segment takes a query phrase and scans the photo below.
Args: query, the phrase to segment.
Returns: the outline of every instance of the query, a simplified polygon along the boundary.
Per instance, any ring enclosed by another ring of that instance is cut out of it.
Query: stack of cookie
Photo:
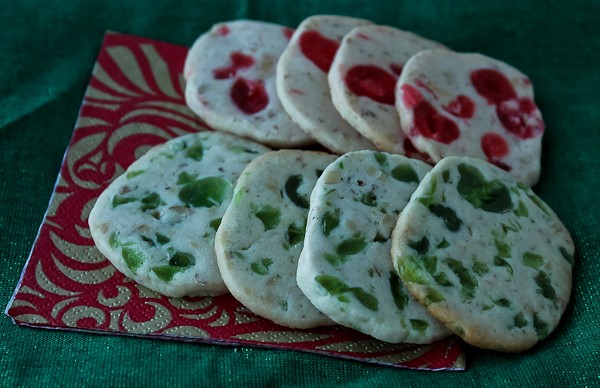
[[[200,37],[189,52],[184,71],[188,106],[217,131],[184,135],[148,151],[103,192],[89,216],[89,224],[96,246],[119,270],[141,284],[169,296],[219,295],[228,292],[258,315],[288,327],[303,328],[335,324],[347,326],[387,342],[430,343],[454,333],[472,345],[510,352],[528,349],[555,329],[570,297],[574,246],[568,231],[549,207],[529,187],[539,179],[543,122],[528,78],[505,63],[477,54],[461,54],[413,34],[360,19],[326,15],[307,18],[295,31],[279,25],[252,21],[221,22]],[[270,148],[297,148],[318,142],[331,152]]]

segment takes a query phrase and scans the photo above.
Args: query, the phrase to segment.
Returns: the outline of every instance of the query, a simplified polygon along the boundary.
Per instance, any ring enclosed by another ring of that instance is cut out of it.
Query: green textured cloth
[[[555,210],[572,233],[577,249],[572,300],[557,331],[529,352],[513,355],[468,348],[466,372],[423,372],[382,367],[297,352],[238,347],[227,347],[24,328],[13,325],[7,316],[0,317],[0,386],[47,386],[54,384],[73,386],[171,386],[249,384],[277,386],[330,385],[357,386],[374,385],[415,386],[449,385],[472,386],[600,386],[600,265],[600,102],[596,96],[600,87],[600,2],[559,0],[520,2],[418,1],[232,1],[51,1],[27,1],[0,4],[0,23],[2,27],[0,71],[0,258],[2,267],[0,305],[8,304],[41,223],[105,29],[189,46],[199,34],[218,21],[242,18],[258,19],[295,26],[307,15],[329,13],[361,17],[412,31],[441,42],[459,51],[478,51],[510,63],[528,75],[535,85],[537,102],[546,120],[547,130],[543,140],[542,177],[535,191]]]

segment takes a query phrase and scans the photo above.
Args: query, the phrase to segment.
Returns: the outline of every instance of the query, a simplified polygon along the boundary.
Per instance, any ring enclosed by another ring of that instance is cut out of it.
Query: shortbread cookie
[[[449,335],[450,331],[428,314],[423,306],[410,297],[393,268],[390,253],[390,235],[399,214],[422,178],[431,169],[425,163],[398,155],[368,151],[358,151],[345,154],[325,169],[314,188],[311,198],[304,247],[299,261],[297,277],[298,285],[315,306],[339,324],[350,327],[381,340],[394,343],[429,343]]]
[[[415,55],[406,64],[397,85],[396,94],[396,105],[400,116],[402,128],[412,141],[416,148],[428,154],[437,162],[447,155],[470,156],[484,159],[507,171],[520,182],[531,186],[537,182],[540,174],[541,142],[544,126],[541,114],[534,101],[533,87],[530,80],[518,70],[500,61],[478,54],[465,54],[452,52],[448,50],[428,50]]]
[[[313,306],[296,285],[296,272],[298,259],[302,250],[311,190],[320,174],[336,157],[322,152],[284,150],[265,154],[250,163],[239,178],[234,194],[234,198],[224,215],[216,236],[217,261],[224,281],[233,296],[253,312],[284,326],[298,328],[308,328],[333,323]]]
[[[412,56],[423,49],[442,48],[442,45],[409,32],[386,26],[370,25],[356,28],[345,36],[338,51],[328,76],[333,103],[342,116],[355,128],[379,148],[385,151],[415,157],[417,152],[407,137],[400,129],[399,117],[395,105],[395,85],[405,63]]]
[[[214,248],[214,237],[221,218],[231,198],[237,178],[248,163],[269,149],[259,144],[223,133],[209,132],[200,132],[179,137],[154,147],[132,164],[125,173],[112,182],[99,197],[89,216],[89,224],[92,237],[99,251],[109,259],[119,271],[141,284],[164,295],[175,297],[185,296],[216,295],[228,292],[218,270]]]
[[[241,20],[216,24],[193,44],[186,58],[184,74],[187,80],[186,99],[188,106],[213,128],[249,138],[276,147],[291,147],[305,145],[314,141],[294,123],[283,109],[276,92],[275,79],[276,65],[280,55],[287,45],[293,30],[279,25],[255,21]]]
[[[547,336],[556,328],[570,298],[574,245],[569,233],[553,211],[525,185],[518,183],[506,172],[480,159],[469,157],[448,157],[439,162],[423,180],[400,216],[392,237],[392,254],[394,265],[404,283],[415,298],[426,306],[429,312],[469,343],[475,346],[509,352],[515,352],[528,349]]]
[[[365,138],[343,119],[332,104],[327,79],[327,73],[340,42],[345,34],[357,26],[371,24],[366,20],[340,16],[324,15],[317,15],[304,20],[296,30],[277,65],[277,91],[283,106],[295,122],[312,137],[330,150],[339,153],[363,149],[375,149],[374,145]]]

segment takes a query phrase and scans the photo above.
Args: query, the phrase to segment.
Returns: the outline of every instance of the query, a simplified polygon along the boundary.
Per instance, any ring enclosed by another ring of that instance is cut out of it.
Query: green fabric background
[[[197,386],[241,384],[298,386],[311,385],[363,386],[368,385],[420,386],[445,385],[476,386],[600,386],[600,268],[600,200],[600,102],[597,96],[600,85],[600,2],[563,0],[499,2],[439,1],[330,1],[201,1],[37,1],[29,0],[0,4],[0,191],[0,305],[6,306],[15,287],[44,214],[105,29],[188,45],[213,23],[236,18],[260,19],[295,26],[306,16],[325,12],[357,16],[409,30],[439,41],[459,51],[477,51],[505,60],[528,74],[536,87],[536,99],[546,119],[542,179],[534,190],[557,212],[574,236],[577,251],[572,300],[557,331],[534,349],[516,356],[469,348],[467,372],[420,372],[381,367],[303,353],[250,348],[202,345],[15,327],[7,316],[0,316],[0,385],[47,386],[53,384],[73,386]]]

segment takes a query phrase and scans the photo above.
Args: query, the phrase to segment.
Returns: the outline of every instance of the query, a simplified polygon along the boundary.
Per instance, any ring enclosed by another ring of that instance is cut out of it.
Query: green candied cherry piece
[[[550,211],[546,203],[534,193],[533,192],[530,187],[527,186],[519,182],[517,184],[518,188],[522,190],[531,201],[546,214],[546,215],[551,216]]]
[[[472,268],[473,272],[480,276],[482,276],[488,273],[489,272],[489,268],[485,263],[475,260],[473,262]]]
[[[180,272],[183,268],[167,265],[163,265],[165,266],[160,266],[152,267],[152,271],[155,273],[158,278],[164,281],[171,281],[176,273]]]
[[[424,269],[428,272],[428,273],[433,275],[436,272],[437,268],[438,259],[437,256],[423,256],[421,257],[423,264]]]
[[[517,209],[514,210],[515,215],[519,216],[520,217],[528,217],[529,215],[528,209],[525,204],[524,202],[519,200],[519,203]]]
[[[128,171],[126,175],[127,178],[130,179],[142,174],[145,173],[145,170],[136,170],[132,171]]]
[[[427,284],[427,282],[423,275],[423,271],[418,262],[414,257],[407,257],[403,259],[399,257],[395,260],[397,260],[397,265],[399,270],[399,274],[403,281],[412,283],[421,284]]]
[[[505,267],[507,271],[508,271],[510,275],[513,275],[513,269],[511,265],[504,259],[497,256],[495,256],[493,262],[494,265],[497,266],[501,267]]]
[[[446,287],[453,286],[453,284],[448,278],[447,274],[444,272],[440,272],[439,274],[433,275],[433,277],[437,284],[441,285]]]
[[[160,266],[153,267],[152,270],[161,280],[166,281],[171,281],[175,274],[184,270],[194,265],[195,263],[195,259],[193,255],[186,252],[176,251],[170,259],[168,265]]]
[[[116,248],[121,245],[121,244],[118,238],[118,234],[116,232],[112,232],[109,238],[108,242],[110,247],[115,248]]]
[[[408,240],[407,243],[408,247],[409,247],[416,251],[418,254],[423,255],[429,250],[429,241],[427,237],[423,236],[420,240],[416,241]]]
[[[259,152],[255,150],[252,150],[248,148],[238,145],[232,145],[227,148],[233,152],[239,153],[243,153],[258,154]]]
[[[272,259],[268,258],[263,258],[262,260],[256,261],[251,264],[251,270],[255,273],[259,275],[267,275],[269,272],[269,266],[273,263]]]
[[[414,319],[410,319],[410,324],[413,329],[418,331],[422,332],[426,331],[429,326],[429,325],[426,321],[422,320]]]
[[[140,209],[143,211],[156,209],[160,204],[161,202],[161,198],[159,194],[155,192],[154,192],[141,199],[142,204]]]
[[[176,251],[174,255],[169,259],[169,265],[174,267],[185,268],[195,265],[195,259],[193,255],[189,253],[185,252]]]
[[[128,268],[129,268],[133,271],[137,270],[142,265],[145,260],[144,254],[140,251],[136,249],[130,247],[124,246],[122,249],[121,255],[124,261]]]
[[[408,296],[405,294],[402,283],[398,275],[394,271],[390,271],[389,283],[394,302],[399,310],[403,310],[406,306],[409,300]]]
[[[154,241],[150,238],[142,235],[141,238],[141,239],[147,243],[152,247],[154,247],[156,245]]]
[[[543,265],[544,261],[543,257],[541,255],[530,252],[525,252],[522,257],[523,262],[525,266],[536,269],[538,269]]]
[[[543,271],[539,271],[535,278],[536,283],[540,289],[542,295],[546,298],[552,300],[556,300],[557,297],[555,289],[552,287],[550,278],[547,273]]]
[[[199,142],[191,146],[186,149],[186,157],[190,158],[194,160],[198,161],[202,160],[203,154],[203,147],[202,143]]]
[[[279,225],[281,218],[281,213],[279,209],[270,205],[262,207],[255,212],[256,217],[260,219],[264,227],[265,231],[273,229]]]
[[[305,196],[298,193],[298,187],[302,184],[303,180],[302,175],[291,175],[287,180],[284,186],[285,192],[290,200],[296,205],[302,208],[307,209],[309,208],[309,199]]]
[[[441,242],[437,244],[437,248],[441,249],[446,248],[451,245],[450,244],[444,237]]]
[[[221,217],[213,219],[209,222],[209,226],[214,230],[216,231],[220,225],[221,224],[222,218]]]
[[[513,219],[511,220],[510,220],[508,225],[503,223],[501,223],[503,233],[506,234],[510,231],[516,233],[520,232],[523,228],[521,224],[517,221]]]
[[[156,233],[156,241],[160,244],[162,245],[167,243],[170,242],[170,238],[162,234],[158,233]]]
[[[512,250],[509,244],[504,241],[498,239],[494,239],[494,243],[496,248],[498,252],[497,256],[501,258],[510,258],[512,255]]]
[[[185,172],[181,172],[178,176],[178,179],[176,183],[179,185],[186,184],[193,182],[196,178],[198,174],[197,173],[193,174],[190,174],[184,171]]]
[[[442,173],[442,178],[445,183],[447,183],[450,179],[450,170],[444,170]]]
[[[374,152],[374,157],[376,161],[381,167],[385,167],[387,164],[387,158],[386,154],[379,152]]]
[[[179,192],[179,197],[186,205],[190,205],[196,207],[211,207],[221,205],[231,190],[231,183],[226,179],[219,177],[206,177],[186,184]]]
[[[548,323],[539,318],[538,314],[534,312],[533,319],[533,325],[538,337],[539,340],[546,338],[550,333],[550,329]]]
[[[445,259],[446,263],[455,274],[458,277],[459,281],[463,288],[462,291],[463,295],[468,299],[474,298],[474,290],[478,285],[478,281],[468,269],[458,260],[450,258]]]
[[[481,172],[475,167],[463,163],[458,166],[458,170],[460,174],[460,179],[457,186],[457,189],[460,195],[473,206],[488,212],[499,213],[512,209],[513,205],[509,189],[503,183],[498,180],[487,181]]]
[[[330,275],[319,275],[315,277],[316,282],[320,285],[330,294],[335,296],[340,295],[344,293],[349,289],[348,285],[338,278]]]
[[[433,288],[429,287],[426,294],[425,298],[428,304],[434,303],[438,303],[444,301],[445,301],[445,297],[442,294],[442,293],[437,290]]]
[[[398,165],[391,170],[391,176],[395,179],[402,182],[410,183],[414,182],[415,183],[419,183],[419,179],[417,173],[410,164],[406,163],[407,164],[402,164]]]
[[[417,200],[422,204],[427,207],[435,203],[435,194],[437,190],[437,178],[436,180],[433,176],[430,180],[429,184],[423,191],[423,196],[419,197]]]
[[[462,224],[462,220],[457,216],[454,210],[449,207],[445,206],[441,204],[430,204],[428,207],[431,212],[442,219],[446,227],[451,231],[455,232],[459,230]]]
[[[566,261],[571,265],[575,264],[574,263],[574,255],[568,252],[566,248],[562,247],[559,248],[561,254]]]
[[[138,200],[138,198],[132,197],[123,197],[115,195],[113,198],[112,203],[113,208],[117,207],[117,206],[129,203],[134,202]]]
[[[522,312],[519,312],[514,318],[514,326],[518,328],[520,328],[525,327],[528,323],[528,322],[525,318]]]
[[[323,217],[322,222],[322,231],[325,236],[329,236],[332,230],[338,226],[340,222],[340,209],[334,209],[336,210],[326,212]]]
[[[377,197],[372,191],[368,191],[370,192],[364,193],[361,197],[360,202],[370,207],[376,207],[377,205]]]
[[[328,262],[334,267],[344,263],[348,260],[346,259],[348,258],[340,256],[334,253],[325,253],[324,255],[324,259]]]
[[[303,225],[298,226],[294,224],[290,224],[287,229],[286,235],[285,236],[286,240],[291,247],[299,243],[303,242],[305,234],[305,223],[301,224]]]
[[[378,311],[378,302],[376,298],[359,287],[350,287],[344,282],[338,278],[330,275],[319,275],[315,277],[316,282],[320,285],[330,294],[334,296],[338,296],[338,300],[345,302],[350,302],[343,294],[349,292],[365,307],[373,311]]]
[[[376,297],[359,287],[353,287],[348,289],[352,294],[363,306],[372,311],[378,311],[378,301]]]
[[[358,235],[344,240],[337,245],[336,249],[336,253],[341,256],[346,256],[358,253],[362,251],[366,248],[367,244],[364,237]]]
[[[498,299],[493,301],[493,303],[499,306],[504,307],[510,307],[511,303],[510,300],[509,300],[505,298],[500,298]]]

